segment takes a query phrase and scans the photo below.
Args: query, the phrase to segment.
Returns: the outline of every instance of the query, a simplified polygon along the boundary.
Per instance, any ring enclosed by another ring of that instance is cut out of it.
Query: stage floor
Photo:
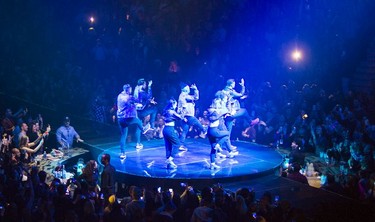
[[[274,149],[252,143],[240,141],[234,141],[232,144],[238,147],[239,155],[233,158],[217,159],[221,168],[213,170],[209,168],[210,159],[209,161],[210,147],[207,139],[188,139],[185,144],[189,151],[183,152],[175,152],[175,157],[174,161],[178,168],[176,169],[167,169],[165,162],[166,159],[165,154],[164,140],[143,141],[144,148],[140,150],[135,150],[135,144],[131,143],[126,151],[127,158],[124,161],[119,158],[119,144],[107,144],[108,149],[104,150],[98,157],[98,163],[102,153],[109,153],[111,156],[111,163],[116,169],[118,174],[134,178],[138,180],[155,178],[160,180],[165,179],[169,180],[174,179],[186,181],[193,180],[205,180],[219,182],[235,181],[239,179],[248,179],[273,173],[282,164],[282,155]]]

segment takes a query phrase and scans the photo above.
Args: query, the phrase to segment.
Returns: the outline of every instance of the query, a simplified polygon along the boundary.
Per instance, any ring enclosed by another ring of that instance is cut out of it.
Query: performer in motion
[[[177,168],[177,166],[173,161],[173,146],[180,146],[180,140],[177,132],[175,129],[175,121],[178,120],[182,120],[183,118],[175,111],[177,107],[177,101],[174,99],[170,99],[167,104],[163,112],[163,116],[165,120],[165,125],[163,131],[163,135],[165,143],[166,153],[166,160],[167,168],[173,168],[173,169]]]
[[[227,101],[227,107],[229,111],[230,115],[225,118],[225,124],[229,132],[231,133],[232,131],[234,119],[237,119],[241,117],[244,117],[247,121],[250,124],[252,120],[248,112],[245,108],[241,108],[239,101],[236,99],[243,99],[247,97],[245,94],[245,82],[242,78],[239,84],[241,87],[241,91],[236,93],[235,88],[236,83],[234,79],[228,79],[227,82],[226,86],[222,91],[226,97],[223,99]],[[231,148],[235,149],[235,146]]]
[[[227,140],[229,140],[229,131],[219,129],[220,121],[228,112],[229,111],[225,108],[223,109],[221,105],[218,103],[221,103],[220,99],[215,98],[212,103],[209,109],[208,110],[208,117],[210,122],[207,134],[211,146],[210,159],[210,169],[218,169],[222,168],[220,166],[216,164],[215,159],[216,161],[216,155],[225,157],[227,157],[220,152],[221,150],[222,152],[221,145]]]
[[[157,104],[154,100],[152,92],[152,86],[153,82],[151,79],[148,83],[142,78],[138,80],[138,81],[134,91],[134,97],[137,101],[137,110],[139,119],[143,120],[146,116],[150,115],[150,122],[144,128],[144,133],[149,130],[154,130],[155,128],[155,122],[157,111],[158,111],[156,106],[155,105]]]
[[[218,167],[215,162],[215,157],[225,158],[227,157],[232,158],[240,153],[238,151],[232,150],[232,146],[230,142],[230,137],[229,139],[230,134],[226,127],[224,123],[224,118],[229,115],[230,115],[228,110],[226,106],[226,101],[223,100],[224,96],[223,91],[218,91],[215,95],[215,97],[208,111],[208,117],[210,122],[207,134],[211,145],[211,153],[210,157],[211,161],[211,169],[219,168]],[[222,146],[225,145],[228,155],[225,155],[224,156]]]
[[[143,130],[142,124],[140,120],[137,115],[136,106],[136,101],[132,94],[132,87],[128,84],[123,85],[123,91],[118,95],[117,100],[117,118],[121,133],[120,145],[121,151],[120,158],[125,160],[126,156],[125,153],[126,141],[128,133],[128,127],[133,124],[137,125],[135,134],[136,140],[136,148],[142,150],[143,146],[140,142],[141,131]]]
[[[184,144],[185,142],[186,136],[188,132],[190,126],[197,127],[200,133],[201,132],[206,133],[205,129],[199,121],[195,116],[195,101],[199,99],[199,91],[196,86],[197,85],[193,84],[190,86],[186,84],[182,83],[181,86],[181,92],[179,96],[177,112],[181,115],[185,117],[183,119],[187,121],[182,121],[182,131],[180,137],[181,142],[182,146],[180,146],[179,150],[182,151],[187,151],[187,149]],[[193,95],[190,94],[191,90],[193,91]]]

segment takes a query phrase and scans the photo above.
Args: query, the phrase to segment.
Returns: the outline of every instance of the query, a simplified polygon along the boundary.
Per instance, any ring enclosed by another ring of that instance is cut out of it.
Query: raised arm
[[[242,97],[245,93],[245,89],[246,91],[245,87],[245,83],[243,78],[242,78],[239,84],[241,86],[241,90],[240,92],[236,92],[234,89],[231,91],[232,97]]]
[[[44,142],[44,138],[43,140],[42,138],[38,145],[35,149],[32,149],[28,147],[21,147],[21,149],[26,151],[28,153],[36,153],[42,146]]]

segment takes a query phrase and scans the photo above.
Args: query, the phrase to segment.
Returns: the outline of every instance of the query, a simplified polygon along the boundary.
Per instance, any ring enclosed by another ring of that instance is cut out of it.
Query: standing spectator
[[[305,162],[305,155],[302,151],[301,149],[302,145],[302,140],[298,138],[294,140],[293,141],[291,145],[292,150],[291,151],[289,155],[290,160],[290,164],[292,164],[296,163],[300,165],[300,166],[304,166]]]
[[[44,141],[44,139],[40,139],[42,140],[38,141],[38,145],[34,148],[31,148],[30,144],[37,145],[33,143],[29,143],[29,138],[25,135],[20,138],[20,147],[19,147],[21,151],[25,152],[25,155],[24,160],[27,160],[27,162],[32,161],[32,155],[38,151],[43,145]]]
[[[34,120],[36,121],[32,121],[31,126],[31,131],[27,131],[27,136],[28,136],[30,141],[33,141],[33,143],[37,144],[43,136],[46,140],[48,136],[51,129],[50,125],[48,125],[45,132],[43,133],[42,134],[41,128],[39,122],[40,121]],[[44,152],[43,145],[40,150],[36,153],[40,154]]]
[[[105,205],[109,204],[108,203],[108,199],[111,195],[115,194],[115,175],[116,169],[110,164],[110,160],[111,158],[109,154],[103,154],[101,158],[101,162],[104,166],[104,168],[101,174],[101,191],[104,197],[105,201]]]
[[[311,136],[310,141],[309,139],[309,144],[313,147],[315,154],[321,157],[322,157],[322,154],[326,152],[328,144],[328,140],[324,134],[323,133],[323,128],[319,125],[315,126],[315,124],[310,124]]]
[[[76,141],[79,142],[83,142],[85,141],[81,139],[79,135],[74,128],[70,124],[70,119],[69,117],[65,117],[64,120],[64,125],[58,128],[56,132],[56,137],[57,141],[59,144],[63,149],[67,149],[72,148],[74,140],[75,137],[76,139]]]
[[[1,124],[4,131],[4,133],[8,134],[9,135],[14,135],[13,132],[19,119],[24,116],[27,112],[27,109],[22,109],[18,110],[14,115],[10,108],[7,108],[5,112],[5,116],[2,120]]]
[[[96,189],[98,182],[98,176],[99,178],[98,171],[98,166],[96,161],[95,160],[91,160],[87,162],[86,166],[82,169],[82,173],[79,177],[79,179],[82,179],[86,181],[88,185],[89,190],[92,191],[96,191]]]
[[[143,221],[141,220],[145,217],[144,216],[145,203],[142,198],[143,194],[143,189],[140,188],[136,186],[132,186],[130,189],[129,193],[130,193],[131,200],[130,202],[126,204],[125,213],[127,220],[127,221],[132,222]]]
[[[213,210],[214,204],[213,200],[214,198],[212,190],[210,187],[206,187],[202,189],[201,195],[202,197],[200,202],[200,206],[194,209],[190,222],[208,221],[212,221],[213,215]]]

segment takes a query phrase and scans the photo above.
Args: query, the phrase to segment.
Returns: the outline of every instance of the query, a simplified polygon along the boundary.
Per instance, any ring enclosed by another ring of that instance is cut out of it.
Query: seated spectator
[[[291,166],[288,170],[287,178],[304,184],[308,184],[308,180],[307,180],[306,176],[300,173],[301,166],[300,165],[298,162],[293,163]]]
[[[370,175],[369,188],[367,192],[367,198],[371,203],[375,203],[375,173],[373,173]]]
[[[158,112],[155,123],[154,138],[162,139],[163,137],[163,132],[162,134],[165,124],[163,116],[159,113]]]
[[[333,174],[327,174],[327,176],[326,185],[325,183],[322,187],[322,189],[337,193],[342,195],[344,192],[342,185],[340,183],[336,182],[335,177]]]

